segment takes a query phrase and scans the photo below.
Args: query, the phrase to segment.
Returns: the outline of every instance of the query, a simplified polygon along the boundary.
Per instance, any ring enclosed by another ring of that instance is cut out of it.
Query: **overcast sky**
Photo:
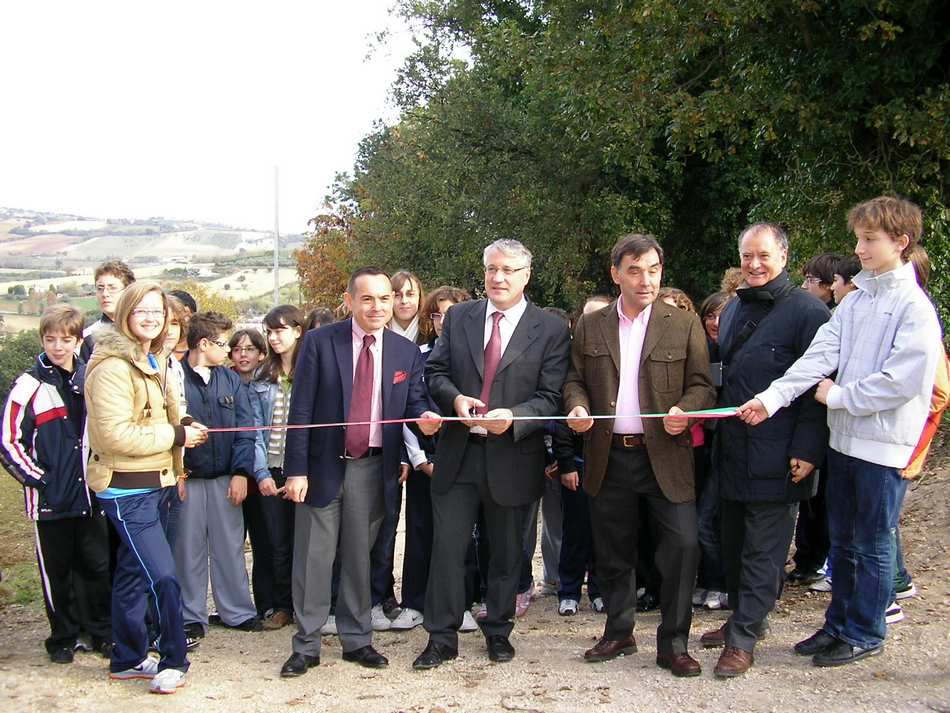
[[[265,229],[273,228],[273,166],[280,166],[280,232],[304,232],[307,219],[315,214],[336,171],[351,171],[357,144],[378,117],[392,121],[397,114],[386,98],[397,67],[412,48],[408,32],[387,11],[393,0],[273,0],[262,2],[193,0],[152,3],[94,0],[55,2],[31,0],[0,5],[0,97],[0,205],[101,217],[163,217],[204,220]],[[390,40],[367,59],[376,32],[392,30]]]

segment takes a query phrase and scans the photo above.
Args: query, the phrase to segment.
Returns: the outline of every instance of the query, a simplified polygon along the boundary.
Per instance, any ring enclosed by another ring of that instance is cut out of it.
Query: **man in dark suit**
[[[306,333],[297,362],[287,425],[350,422],[350,427],[288,430],[284,466],[287,482],[284,496],[296,503],[292,589],[297,631],[293,638],[293,653],[281,669],[282,677],[298,676],[319,663],[320,632],[330,609],[332,565],[340,542],[341,579],[336,608],[336,621],[345,660],[369,667],[385,667],[389,661],[372,647],[370,553],[387,506],[395,507],[402,442],[402,425],[364,422],[431,416],[422,381],[423,364],[418,346],[384,327],[392,315],[393,290],[387,274],[375,268],[362,268],[351,275],[344,299],[352,318]],[[438,422],[421,421],[420,428],[428,434],[438,429]]]
[[[577,432],[585,432],[585,489],[589,494],[598,575],[607,601],[607,618],[602,639],[584,655],[588,662],[604,661],[637,651],[632,633],[635,613],[638,518],[642,498],[659,533],[655,561],[661,576],[660,604],[661,623],[657,631],[657,664],[678,676],[699,676],[701,666],[686,652],[692,612],[691,599],[698,560],[693,457],[688,418],[676,414],[707,408],[715,402],[704,330],[696,315],[656,301],[662,275],[663,250],[652,236],[633,234],[619,238],[612,251],[611,279],[620,287],[621,297],[607,307],[579,318],[571,350],[571,365],[564,390],[564,405],[568,412],[568,425]],[[669,413],[662,421],[640,418],[639,413]],[[616,419],[594,422],[590,414],[616,414]]]
[[[434,542],[425,605],[425,626],[431,639],[412,667],[429,669],[457,656],[457,631],[462,622],[465,605],[463,562],[480,504],[483,508],[491,552],[488,570],[487,616],[481,623],[491,661],[511,661],[515,651],[509,642],[521,563],[524,506],[542,497],[545,462],[544,418],[558,413],[568,358],[569,334],[564,321],[526,301],[523,293],[531,273],[531,253],[517,240],[498,240],[484,250],[486,300],[458,303],[445,316],[442,333],[424,369],[430,394],[443,413],[456,415],[465,420],[446,424],[438,442],[431,488],[434,524]],[[512,421],[513,416],[542,417],[535,420]]]

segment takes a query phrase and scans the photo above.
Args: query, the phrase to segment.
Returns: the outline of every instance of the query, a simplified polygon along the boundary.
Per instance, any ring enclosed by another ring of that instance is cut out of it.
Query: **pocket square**
[[[397,371],[394,373],[393,384],[398,384],[404,381],[409,377],[406,371]]]

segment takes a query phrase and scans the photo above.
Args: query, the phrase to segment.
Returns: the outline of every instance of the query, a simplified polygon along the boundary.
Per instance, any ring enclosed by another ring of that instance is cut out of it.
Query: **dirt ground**
[[[597,638],[604,624],[601,616],[585,608],[575,617],[558,617],[555,597],[536,598],[525,617],[518,620],[511,640],[518,652],[513,663],[490,664],[480,634],[461,635],[459,659],[428,673],[413,672],[410,664],[426,643],[422,627],[407,633],[378,632],[374,645],[391,659],[390,668],[377,673],[342,661],[336,637],[325,637],[321,665],[299,679],[281,679],[277,671],[290,652],[291,630],[244,634],[213,627],[192,657],[187,687],[170,697],[148,696],[146,682],[109,682],[106,661],[91,654],[79,654],[71,666],[49,664],[41,642],[46,634],[46,620],[37,608],[12,605],[0,610],[0,711],[70,711],[123,712],[147,704],[148,710],[225,712],[296,710],[379,712],[460,713],[470,711],[528,711],[552,713],[582,711],[950,711],[950,459],[943,443],[921,483],[908,493],[902,530],[906,558],[920,595],[904,602],[906,620],[890,627],[884,655],[838,669],[819,669],[792,653],[791,646],[818,628],[829,595],[810,593],[801,587],[789,588],[771,617],[771,635],[757,647],[754,667],[743,677],[722,682],[711,675],[718,653],[699,648],[699,634],[720,625],[727,613],[696,610],[690,648],[705,670],[700,678],[680,680],[654,666],[656,611],[641,616],[636,629],[640,653],[603,664],[585,664],[581,655]]]

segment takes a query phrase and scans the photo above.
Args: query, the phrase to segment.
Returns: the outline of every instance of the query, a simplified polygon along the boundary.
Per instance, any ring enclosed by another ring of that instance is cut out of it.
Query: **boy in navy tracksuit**
[[[51,662],[70,663],[81,630],[91,635],[93,648],[108,657],[111,651],[110,597],[108,535],[106,520],[84,478],[88,447],[85,437],[85,407],[83,397],[84,363],[74,354],[82,339],[83,315],[70,305],[57,304],[44,311],[39,329],[44,349],[32,367],[15,380],[3,412],[0,464],[23,485],[26,514],[35,522],[37,561],[51,632],[45,643]]]

